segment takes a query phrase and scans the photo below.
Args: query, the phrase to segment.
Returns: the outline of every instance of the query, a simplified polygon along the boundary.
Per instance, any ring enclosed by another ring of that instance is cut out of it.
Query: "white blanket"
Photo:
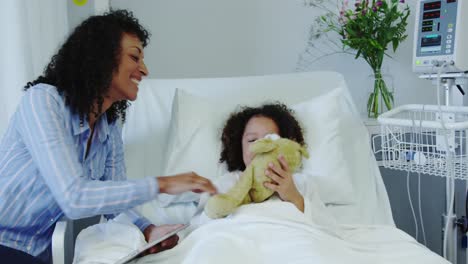
[[[318,225],[307,218],[290,203],[275,200],[257,204],[242,205],[234,214],[226,218],[209,221],[189,233],[181,235],[181,242],[175,248],[156,254],[146,256],[135,261],[136,264],[153,263],[216,264],[220,263],[253,264],[266,263],[270,264],[317,263],[354,263],[359,264],[392,263],[430,264],[449,263],[441,257],[424,247],[407,234],[392,226],[328,226]],[[79,235],[75,255],[75,263],[112,263],[132,250],[142,245],[140,231],[134,226],[113,222],[90,227]]]
[[[244,264],[253,263],[282,263],[373,263],[422,263],[427,264],[434,263],[449,263],[443,258],[427,249],[405,233],[394,227],[388,226],[342,226],[337,230],[317,225],[308,220],[290,203],[276,201],[257,204],[252,204],[241,207],[236,213],[225,219],[214,220],[198,228],[191,233],[175,248],[155,255],[150,255],[139,259],[134,263],[183,263],[187,264],[196,263],[240,263]]]

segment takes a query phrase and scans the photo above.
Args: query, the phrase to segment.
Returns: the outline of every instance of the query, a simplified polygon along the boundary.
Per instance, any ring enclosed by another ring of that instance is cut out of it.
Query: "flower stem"
[[[382,77],[382,74],[379,68],[374,71],[374,87],[373,91],[370,95],[367,104],[368,116],[371,117],[377,118],[380,112],[384,112],[384,105],[387,110],[392,109],[394,100],[393,95],[388,89],[387,85]]]

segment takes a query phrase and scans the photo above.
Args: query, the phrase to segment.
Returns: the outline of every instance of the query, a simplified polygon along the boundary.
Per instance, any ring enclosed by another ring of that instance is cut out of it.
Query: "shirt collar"
[[[108,138],[109,134],[109,126],[107,118],[107,114],[104,113],[99,119],[97,122],[96,126],[98,129],[94,132],[98,132],[98,135],[99,139],[101,142],[102,143]]]
[[[102,142],[103,142],[108,138],[109,134],[109,126],[106,113],[105,115],[104,113],[97,121],[95,127],[95,136],[97,136],[101,143]],[[78,114],[74,114],[72,117],[72,127],[74,136],[78,135],[90,130],[89,124],[87,120],[83,120],[83,126],[80,125],[80,118]]]
[[[75,136],[83,133],[88,130],[89,130],[89,125],[87,120],[83,120],[83,126],[80,125],[80,118],[79,114],[73,114],[72,117],[72,123],[73,135]]]

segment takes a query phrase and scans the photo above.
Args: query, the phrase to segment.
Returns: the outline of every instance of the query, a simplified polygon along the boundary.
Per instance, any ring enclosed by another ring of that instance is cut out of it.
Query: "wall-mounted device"
[[[418,3],[416,17],[414,36],[413,69],[415,72],[426,73],[435,73],[434,66],[440,66],[440,63],[454,61],[453,65],[447,66],[445,72],[468,72],[468,0],[441,0],[437,1],[431,0],[420,0]]]

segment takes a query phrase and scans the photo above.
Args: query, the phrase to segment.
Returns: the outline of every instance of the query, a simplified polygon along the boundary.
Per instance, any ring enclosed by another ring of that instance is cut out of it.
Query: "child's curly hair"
[[[257,107],[243,107],[237,112],[232,113],[226,122],[222,132],[221,140],[222,142],[222,149],[219,161],[222,162],[226,162],[228,171],[245,170],[246,167],[243,160],[242,145],[242,138],[246,125],[251,118],[257,116],[267,117],[273,120],[279,128],[280,136],[286,138],[293,140],[302,145],[305,145],[302,128],[297,120],[294,116],[294,112],[282,103],[277,102],[267,104]]]

